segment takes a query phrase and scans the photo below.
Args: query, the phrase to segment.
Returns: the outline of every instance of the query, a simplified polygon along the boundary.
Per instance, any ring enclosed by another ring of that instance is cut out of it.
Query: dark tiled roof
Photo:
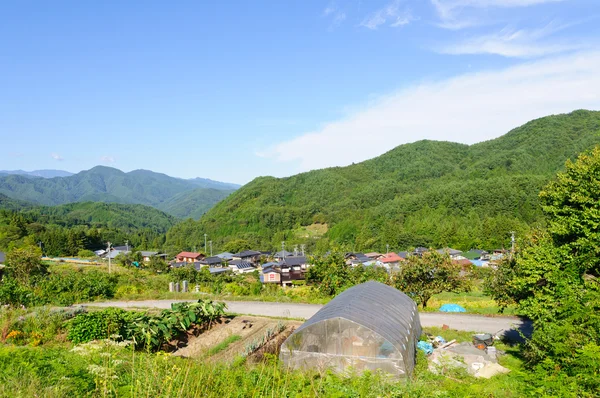
[[[307,263],[307,261],[306,257],[300,256],[290,256],[292,257],[287,257],[280,263],[283,265],[291,266],[295,266],[302,265]]]
[[[403,258],[404,259],[405,259],[410,256],[410,253],[405,251],[402,251],[397,253],[399,257]]]
[[[207,264],[208,265],[212,265],[221,264],[223,261],[223,259],[219,257],[215,256],[211,257],[209,257],[205,258],[202,262]]]
[[[234,254],[234,257],[238,257],[242,258],[247,257],[257,256],[262,254],[260,251],[248,250],[238,253]]]

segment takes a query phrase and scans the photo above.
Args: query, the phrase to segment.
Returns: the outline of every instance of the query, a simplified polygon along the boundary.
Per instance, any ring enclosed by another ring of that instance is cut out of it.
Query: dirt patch
[[[283,343],[293,332],[297,328],[294,326],[288,326],[287,328],[273,338],[257,351],[248,356],[248,362],[253,363],[257,363],[263,361],[267,355],[271,355],[278,356],[280,352],[280,349]]]
[[[177,350],[173,355],[190,358],[201,358],[215,362],[219,361],[228,362],[243,354],[247,343],[255,340],[261,338],[269,328],[275,328],[278,322],[283,322],[286,326],[286,331],[292,328],[296,328],[303,323],[299,321],[281,321],[269,318],[249,316],[239,316],[232,319],[229,319],[222,323],[214,326],[198,336],[193,336],[189,338],[186,346]],[[232,335],[239,335],[241,339],[232,343],[222,351],[211,356],[208,355],[208,351],[213,347],[224,341]]]

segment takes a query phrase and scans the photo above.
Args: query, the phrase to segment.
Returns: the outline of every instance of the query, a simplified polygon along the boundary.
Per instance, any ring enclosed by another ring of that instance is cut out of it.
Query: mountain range
[[[510,245],[511,230],[520,236],[533,227],[545,224],[538,200],[538,192],[556,173],[564,168],[565,161],[600,144],[600,112],[580,110],[567,114],[550,116],[534,120],[498,138],[472,145],[426,140],[399,146],[374,159],[344,167],[337,167],[311,171],[286,178],[259,177],[233,193],[204,214],[199,221],[180,223],[169,230],[166,243],[189,247],[201,241],[206,232],[216,244],[225,244],[236,238],[240,246],[279,248],[283,240],[289,245],[304,243],[309,247],[326,250],[334,245],[340,245],[350,250],[401,250],[417,246],[496,249]]]
[[[239,185],[200,178],[185,180],[146,170],[136,170],[126,173],[114,168],[97,166],[91,169],[67,176],[52,176],[56,174],[69,173],[55,170],[44,170],[29,172],[25,175],[10,172],[0,175],[0,193],[12,199],[29,202],[33,204],[50,206],[76,202],[110,202],[126,204],[141,204],[154,207],[181,218],[190,217],[198,217],[205,211],[239,187]]]
[[[20,170],[0,170],[0,176],[5,175],[19,175],[33,177],[49,178],[60,177],[65,177],[72,176],[74,173],[62,170],[46,169],[41,170],[28,171]]]

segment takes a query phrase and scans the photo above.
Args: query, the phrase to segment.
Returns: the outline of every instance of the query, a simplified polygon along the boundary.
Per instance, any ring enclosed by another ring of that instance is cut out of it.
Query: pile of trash
[[[496,375],[510,372],[510,370],[498,364],[497,356],[502,354],[493,345],[496,336],[485,333],[483,334],[477,334],[473,336],[473,342],[458,343],[455,339],[448,342],[441,336],[432,336],[428,335],[428,341],[421,341],[417,344],[417,348],[421,350],[428,356],[429,364],[429,370],[436,374],[444,373],[446,369],[455,368],[464,368],[475,377],[488,378],[492,377]]]

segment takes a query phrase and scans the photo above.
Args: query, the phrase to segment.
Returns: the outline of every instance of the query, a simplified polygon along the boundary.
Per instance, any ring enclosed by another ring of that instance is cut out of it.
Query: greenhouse
[[[407,377],[412,373],[415,362],[415,349],[421,333],[420,319],[415,302],[406,295],[394,288],[378,282],[371,281],[351,288],[340,294],[327,304],[286,339],[281,348],[280,357],[284,364],[292,368],[315,369],[322,371],[328,368],[340,373],[352,369],[360,373],[366,370],[374,371],[378,369],[398,377]]]

